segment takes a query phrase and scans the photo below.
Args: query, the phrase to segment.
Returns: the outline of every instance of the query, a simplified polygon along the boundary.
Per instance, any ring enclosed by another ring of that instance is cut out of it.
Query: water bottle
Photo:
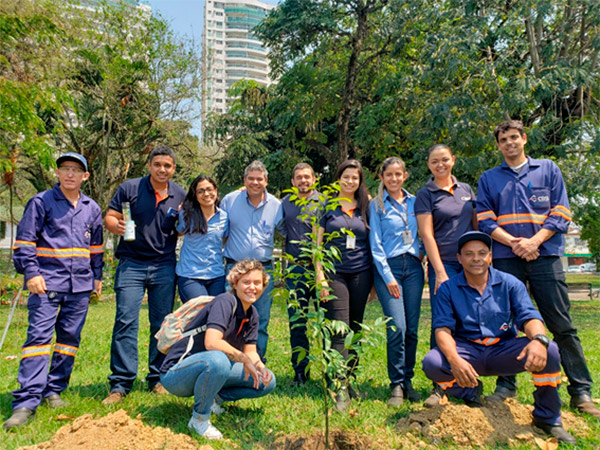
[[[123,218],[126,224],[126,229],[123,238],[126,241],[135,241],[135,223],[131,217],[131,208],[129,202],[123,202],[122,204]]]

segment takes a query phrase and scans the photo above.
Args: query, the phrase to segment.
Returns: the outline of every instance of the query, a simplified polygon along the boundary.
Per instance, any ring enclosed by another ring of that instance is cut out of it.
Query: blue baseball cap
[[[467,242],[474,241],[480,241],[484,243],[491,251],[492,245],[492,238],[487,234],[480,231],[470,231],[465,233],[459,238],[458,243],[458,253],[460,253],[462,248]]]
[[[56,161],[58,167],[61,163],[67,161],[71,161],[76,162],[82,165],[86,172],[88,171],[88,167],[86,158],[82,155],[74,152],[63,153]]]

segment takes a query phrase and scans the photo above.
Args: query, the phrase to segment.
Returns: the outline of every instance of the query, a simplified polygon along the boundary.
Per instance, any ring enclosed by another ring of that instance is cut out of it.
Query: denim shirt
[[[180,257],[176,267],[176,272],[178,276],[189,278],[208,280],[224,276],[223,251],[223,238],[227,236],[228,232],[228,218],[227,213],[217,207],[214,215],[208,220],[206,233],[186,233],[183,238],[183,242],[180,253]],[[180,211],[177,229],[179,233],[183,232],[186,226],[184,219],[184,211]]]
[[[383,201],[384,210],[380,209],[377,197],[370,202],[370,212],[369,216],[370,234],[369,238],[373,260],[378,272],[386,284],[395,280],[387,260],[407,253],[419,258],[421,240],[418,235],[418,227],[414,211],[415,197],[403,189],[403,198],[401,204],[392,198],[384,190]],[[412,239],[410,243],[405,243],[401,233],[410,230]]]

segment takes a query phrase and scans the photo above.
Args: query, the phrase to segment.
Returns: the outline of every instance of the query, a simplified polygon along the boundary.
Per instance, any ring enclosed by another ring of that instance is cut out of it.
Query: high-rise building
[[[256,0],[206,0],[204,14],[204,25],[202,39],[203,59],[203,71],[204,75],[202,99],[202,120],[204,125],[204,120],[209,112],[226,113],[229,99],[227,93],[232,84],[241,79],[253,80],[262,85],[271,85],[268,50],[258,38],[250,31],[276,6]]]

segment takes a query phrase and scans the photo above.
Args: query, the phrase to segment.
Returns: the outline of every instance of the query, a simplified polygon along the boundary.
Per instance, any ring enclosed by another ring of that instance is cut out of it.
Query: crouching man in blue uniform
[[[34,415],[37,407],[43,402],[54,408],[68,405],[59,395],[67,388],[80,342],[80,335],[87,315],[90,293],[94,290],[101,295],[103,259],[102,212],[96,202],[80,192],[81,185],[89,176],[86,158],[76,153],[66,153],[58,158],[56,174],[59,180],[53,189],[37,194],[27,204],[17,230],[13,259],[16,270],[24,275],[26,288],[30,293],[28,300],[29,323],[26,341],[22,349],[18,378],[21,388],[13,392],[12,415],[4,424],[4,428],[8,429],[25,425]],[[52,350],[51,340],[56,329],[56,341]]]
[[[541,316],[531,302],[524,284],[513,276],[491,268],[492,255],[491,251],[492,241],[489,235],[475,230],[462,235],[458,242],[458,260],[464,270],[440,286],[436,303],[432,312],[437,348],[432,349],[423,360],[423,369],[428,378],[439,384],[446,393],[462,400],[469,406],[483,406],[481,395],[484,387],[478,377],[493,375],[512,375],[525,371],[532,373],[535,388],[534,397],[533,425],[562,442],[575,444],[576,440],[562,426],[558,388],[561,380],[560,359],[557,345],[546,337],[544,325]],[[517,329],[524,331],[526,336],[517,338]]]

